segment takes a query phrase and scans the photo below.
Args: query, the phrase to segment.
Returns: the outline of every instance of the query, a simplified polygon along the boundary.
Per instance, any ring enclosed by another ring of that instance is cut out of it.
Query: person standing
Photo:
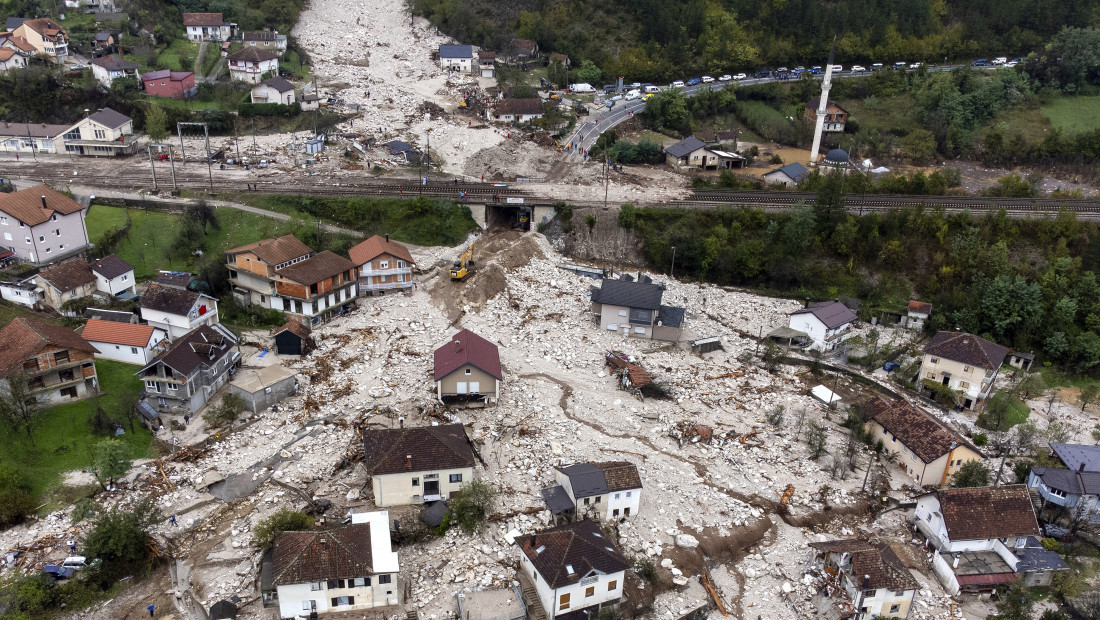
[[[155,608],[154,604],[149,604],[146,609],[149,613],[149,617],[152,618],[154,617],[154,612]]]

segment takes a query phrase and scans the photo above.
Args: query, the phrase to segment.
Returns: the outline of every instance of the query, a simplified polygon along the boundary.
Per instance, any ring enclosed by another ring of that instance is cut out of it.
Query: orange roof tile
[[[143,347],[148,345],[155,328],[151,325],[140,325],[94,319],[90,319],[85,326],[81,334],[85,341],[94,342],[100,342],[130,346]]]
[[[361,266],[382,254],[388,254],[412,264],[416,264],[407,248],[403,245],[378,235],[373,236],[348,250],[349,255],[353,263],[357,266]]]

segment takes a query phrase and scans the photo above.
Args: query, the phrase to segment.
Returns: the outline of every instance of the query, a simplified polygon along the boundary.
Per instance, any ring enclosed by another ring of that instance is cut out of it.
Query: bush
[[[815,460],[824,454],[826,450],[826,439],[825,428],[815,420],[811,420],[809,423],[806,437],[807,443],[811,453],[811,458]]]
[[[782,158],[779,154],[775,154],[770,158],[769,163],[773,165],[781,165],[784,163]]]
[[[563,202],[557,202],[554,207],[557,219],[558,217],[562,223],[563,232],[570,232],[573,227],[573,217],[574,211],[573,206]]]
[[[313,517],[289,508],[283,508],[270,516],[258,522],[253,529],[252,545],[260,549],[266,549],[272,546],[278,534],[285,531],[301,531],[311,529],[314,525],[315,521]]]
[[[587,214],[585,219],[586,224],[591,231],[596,224],[597,220],[596,216],[592,214]]]
[[[233,423],[240,416],[244,409],[244,401],[240,397],[233,393],[226,393],[218,405],[210,408],[203,415],[204,420],[212,426],[220,426]]]
[[[30,486],[24,477],[13,466],[5,464],[0,467],[0,528],[6,528],[19,523],[29,514],[35,510],[36,504],[35,498],[30,494]]]
[[[495,506],[497,499],[497,490],[487,483],[482,481],[472,481],[462,485],[459,491],[451,495],[448,505],[448,512],[441,528],[445,530],[452,525],[457,525],[467,534],[473,534],[484,525]]]
[[[126,575],[145,574],[151,566],[151,558],[148,530],[153,524],[162,520],[163,516],[152,500],[147,498],[137,502],[128,510],[113,509],[99,516],[84,542],[85,555],[100,561],[99,567],[88,574],[102,588],[107,587]]]
[[[297,116],[302,111],[299,103],[296,102],[290,105],[286,105],[275,103],[241,103],[238,107],[238,113],[241,118],[249,118],[259,116],[273,116],[290,117]]]
[[[636,210],[633,204],[627,204],[621,205],[618,217],[619,226],[629,229],[634,226],[636,218]]]
[[[635,572],[640,579],[651,584],[656,584],[658,580],[658,575],[655,565],[649,560],[644,558],[636,561],[634,568]]]
[[[973,487],[983,487],[989,485],[989,480],[990,472],[989,468],[980,461],[968,461],[952,475],[951,485],[956,488]]]
[[[973,439],[974,446],[981,447],[988,445],[988,437],[985,433],[974,434]]]

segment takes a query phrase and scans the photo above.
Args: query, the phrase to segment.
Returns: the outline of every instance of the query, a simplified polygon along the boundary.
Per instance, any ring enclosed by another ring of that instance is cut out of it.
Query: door
[[[424,480],[424,497],[433,496],[439,496],[439,480]]]
[[[480,382],[469,382],[469,394],[480,394]]]
[[[457,382],[456,393],[459,394],[468,394],[467,386],[467,382]]]

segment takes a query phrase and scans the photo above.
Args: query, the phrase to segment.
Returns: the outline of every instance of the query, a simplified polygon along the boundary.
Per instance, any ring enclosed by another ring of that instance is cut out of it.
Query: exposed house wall
[[[437,476],[440,497],[445,499],[458,490],[462,485],[474,479],[474,469],[470,467],[432,471],[408,472],[372,476],[372,485],[375,503],[378,507],[419,504],[424,503],[425,476]],[[460,480],[451,481],[451,477],[456,475],[461,476]]]
[[[446,396],[471,393],[471,383],[478,383],[478,389],[472,392],[484,395],[497,395],[497,382],[496,378],[470,364],[465,364],[437,382],[437,395]],[[465,392],[459,389],[464,386]]]
[[[311,602],[316,604],[315,610],[319,613],[332,612],[344,612],[396,604],[397,582],[397,574],[369,575],[371,585],[351,588],[328,588],[328,581],[322,581],[311,583],[284,585],[277,587],[280,614],[280,618],[291,618],[308,616],[313,606]],[[354,596],[354,605],[332,605],[332,598]],[[389,583],[379,583],[380,578],[388,578]]]
[[[625,571],[620,571],[609,574],[594,575],[575,584],[552,590],[544,579],[539,575],[525,553],[520,553],[522,569],[530,577],[537,591],[539,600],[548,617],[552,618],[595,605],[618,602],[622,596]],[[567,597],[568,601],[563,609],[562,597]],[[591,587],[591,595],[587,594]]]
[[[88,341],[97,349],[99,357],[132,364],[144,365],[149,363],[155,356],[153,349],[154,345],[166,336],[163,331],[155,330],[151,339],[144,347],[136,347],[128,345],[93,341]]]
[[[877,421],[869,421],[866,426],[872,440],[881,439],[886,450],[897,455],[896,465],[902,468],[918,485],[939,486],[950,483],[950,477],[968,461],[982,460],[982,456],[961,443],[953,450],[928,464],[923,461]],[[944,480],[946,470],[946,483]]]
[[[997,373],[977,366],[971,366],[946,358],[925,354],[923,359],[919,376],[920,380],[929,379],[942,384],[946,376],[948,380],[948,386],[952,389],[964,392],[967,397],[974,401],[982,400],[988,396]]]

